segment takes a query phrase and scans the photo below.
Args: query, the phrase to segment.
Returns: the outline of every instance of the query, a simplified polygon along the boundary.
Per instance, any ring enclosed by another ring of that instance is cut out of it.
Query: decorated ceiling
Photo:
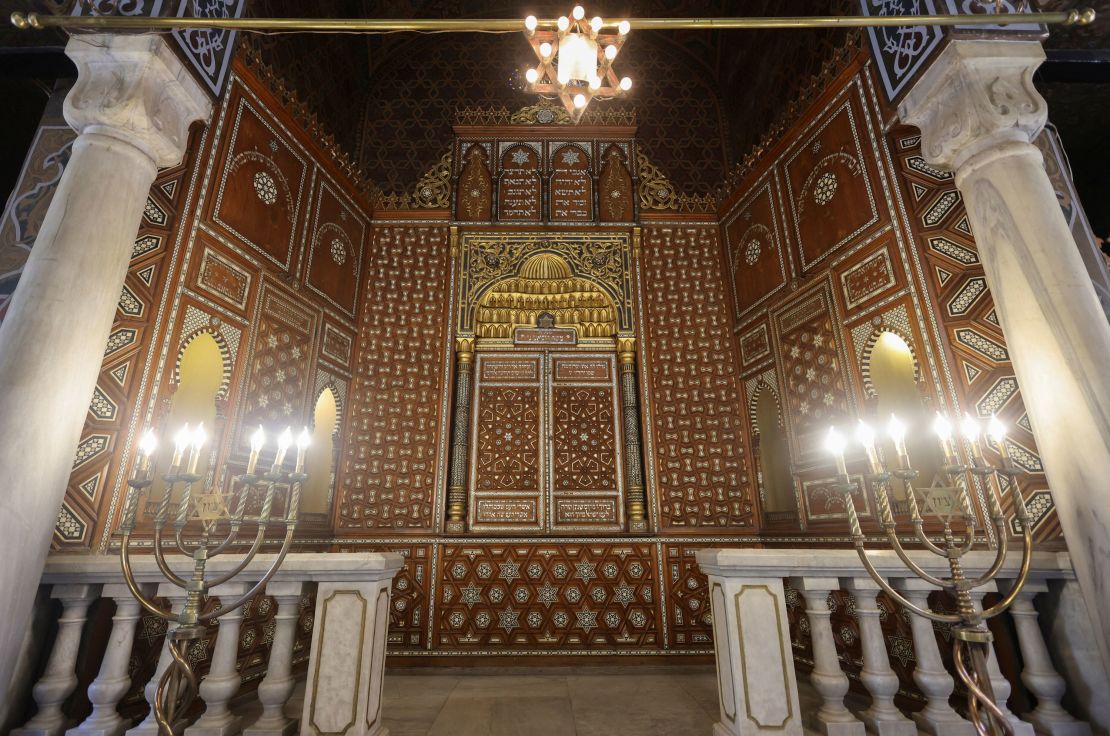
[[[405,191],[443,155],[459,107],[504,107],[514,110],[535,102],[536,97],[523,91],[523,73],[532,53],[516,34],[398,34],[370,36],[318,36],[309,34],[251,37],[263,60],[297,90],[341,146],[356,160],[364,178],[387,191]],[[633,93],[623,100],[597,104],[634,109],[644,150],[686,194],[705,193],[715,189],[809,81],[847,43],[845,31],[634,31],[619,60],[618,69],[634,79]],[[289,0],[257,0],[249,11],[256,16],[294,15],[400,17],[523,17],[530,13],[553,16],[567,13],[573,3],[482,3],[465,0],[363,0],[359,3],[325,0],[309,6]],[[633,2],[587,4],[587,11],[608,17],[782,15],[855,12],[852,0],[751,0],[741,3],[718,0],[652,0]]]

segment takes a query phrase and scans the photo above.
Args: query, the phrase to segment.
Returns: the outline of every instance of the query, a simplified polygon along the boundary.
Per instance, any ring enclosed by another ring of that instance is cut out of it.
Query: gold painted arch
[[[523,326],[535,326],[541,315],[551,314],[556,326],[576,329],[579,338],[614,338],[618,330],[617,308],[610,296],[589,280],[575,276],[571,267],[560,255],[548,252],[541,252],[530,256],[523,262],[517,274],[494,283],[480,298],[475,315],[475,333],[478,338],[511,339],[516,328]]]

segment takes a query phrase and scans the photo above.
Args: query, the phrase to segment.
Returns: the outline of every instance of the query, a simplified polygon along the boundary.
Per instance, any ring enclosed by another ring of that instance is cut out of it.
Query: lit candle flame
[[[139,447],[142,454],[148,459],[152,456],[157,447],[158,441],[156,436],[152,429],[147,429],[143,434],[140,440]]]

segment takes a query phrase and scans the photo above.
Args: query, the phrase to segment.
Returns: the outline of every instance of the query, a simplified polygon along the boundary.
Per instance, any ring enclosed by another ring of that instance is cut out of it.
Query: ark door
[[[471,409],[468,517],[468,530],[477,533],[550,534],[612,533],[625,531],[624,472],[622,462],[621,411],[616,352],[513,351],[476,353],[475,380]]]

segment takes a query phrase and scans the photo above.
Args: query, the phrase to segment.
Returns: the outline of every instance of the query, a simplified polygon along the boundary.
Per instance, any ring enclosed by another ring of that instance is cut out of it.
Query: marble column
[[[879,586],[869,578],[846,580],[844,589],[851,591],[856,603],[856,612],[859,625],[863,662],[860,678],[873,699],[870,707],[859,715],[870,732],[883,736],[917,736],[917,728],[893,703],[899,688],[899,678],[891,667],[885,639],[881,625],[877,599]]]
[[[199,698],[205,703],[205,709],[197,720],[184,731],[185,736],[228,736],[241,733],[241,719],[230,711],[230,702],[241,686],[242,679],[237,669],[237,657],[240,644],[240,630],[245,608],[241,607],[218,618],[218,629],[208,673],[199,683]],[[247,592],[251,583],[229,582],[211,589],[210,594],[220,599],[221,603],[237,600]]]
[[[77,35],[70,38],[66,51],[78,69],[78,80],[66,98],[63,113],[78,135],[0,329],[0,470],[0,539],[5,540],[5,564],[0,567],[0,622],[0,694],[6,693],[22,640],[97,377],[147,195],[158,168],[182,161],[191,122],[208,118],[212,106],[206,94],[160,36]]]
[[[822,731],[827,736],[865,736],[865,726],[845,707],[844,700],[850,686],[848,678],[841,668],[837,652],[828,601],[831,591],[839,589],[839,580],[834,578],[799,577],[791,579],[792,586],[801,591],[806,603],[806,614],[809,621],[814,663],[810,678],[811,683],[822,699],[822,703],[816,715]]]
[[[74,585],[54,585],[51,591],[51,598],[61,601],[63,609],[58,622],[58,632],[43,675],[33,688],[33,697],[38,709],[34,717],[23,726],[12,731],[12,736],[59,736],[65,731],[66,719],[61,707],[77,685],[76,663],[89,607],[99,594],[99,586]]]
[[[467,477],[467,467],[469,448],[470,409],[473,386],[474,338],[458,338],[456,353],[456,376],[449,476],[446,533],[461,534],[466,530]]]
[[[618,338],[618,354],[622,401],[622,424],[624,436],[624,461],[628,501],[629,531],[635,533],[643,533],[648,531],[640,429],[640,416],[636,375],[635,354],[635,338]]]
[[[297,623],[300,615],[300,602],[305,589],[305,583],[298,581],[272,581],[267,584],[265,594],[272,597],[277,608],[272,642],[266,674],[258,688],[258,697],[263,707],[262,716],[249,728],[244,731],[244,736],[290,736],[296,731],[297,721],[284,716],[284,707],[294,689],[295,680],[292,674],[293,649]]]
[[[907,610],[907,618],[912,631],[914,652],[916,660],[913,677],[915,683],[926,698],[926,707],[911,716],[921,730],[933,736],[974,736],[977,732],[973,724],[961,717],[948,703],[954,689],[954,680],[944,666],[932,621]],[[930,610],[928,595],[935,587],[918,578],[906,578],[895,582],[897,590],[905,596],[906,600],[922,609]]]
[[[119,714],[116,707],[129,688],[131,681],[129,665],[136,628],[141,612],[140,605],[124,583],[105,584],[101,597],[114,599],[116,608],[112,621],[112,628],[108,645],[97,676],[88,689],[88,696],[93,708],[92,713],[78,726],[68,730],[65,736],[121,736],[129,725]],[[149,595],[153,593],[153,586],[144,586],[144,592]]]
[[[1110,553],[1110,494],[1104,493],[1110,472],[1110,385],[1105,368],[1110,364],[1110,329],[1038,151],[1031,141],[1047,120],[1046,103],[1031,83],[1033,74],[1045,57],[1039,42],[954,39],[923,74],[898,109],[902,120],[922,129],[922,154],[930,164],[955,172],[955,183],[964,199],[980,257],[1004,334],[1078,580],[1086,599],[1104,664],[1110,670]]]

